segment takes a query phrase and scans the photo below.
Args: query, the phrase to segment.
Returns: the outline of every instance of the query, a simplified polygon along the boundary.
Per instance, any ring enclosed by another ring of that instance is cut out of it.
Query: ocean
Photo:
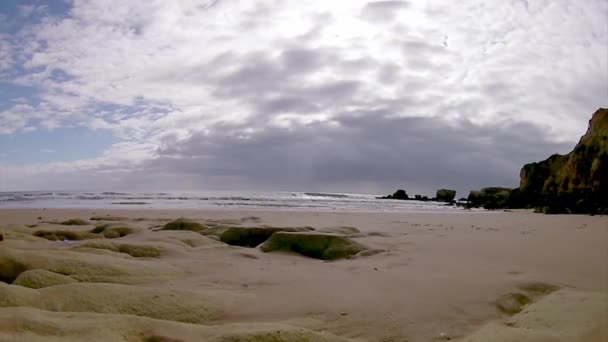
[[[203,209],[226,208],[253,209],[273,209],[327,211],[422,212],[464,212],[463,208],[436,202],[408,201],[381,199],[376,199],[378,195],[366,194],[334,193],[302,192],[253,192],[249,193],[224,191],[186,192],[90,192],[68,191],[24,191],[22,192],[0,192],[0,208],[101,208],[114,209],[118,208],[157,209]]]

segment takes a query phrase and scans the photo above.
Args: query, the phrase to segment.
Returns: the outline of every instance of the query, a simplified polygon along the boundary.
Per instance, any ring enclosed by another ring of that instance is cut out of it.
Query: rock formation
[[[453,202],[456,195],[456,191],[455,190],[445,189],[438,189],[436,193],[435,199],[436,201],[452,203]]]
[[[509,206],[509,199],[511,195],[512,190],[508,188],[494,187],[487,187],[489,188],[484,188],[478,191],[470,191],[467,201],[468,200],[470,206],[475,207],[482,207],[486,209],[493,209],[504,208]]]
[[[520,187],[517,201],[528,207],[544,207],[544,211],[583,213],[604,212],[608,207],[608,109],[600,108],[592,115],[587,132],[583,135],[573,151],[565,155],[554,154],[544,161],[524,165],[520,173]]]
[[[563,155],[555,154],[543,161],[527,164],[522,167],[520,174],[520,187],[515,189],[497,188],[485,188],[480,191],[471,191],[468,200],[470,206],[492,209],[503,208],[537,208],[544,213],[608,213],[608,109],[600,108],[593,115],[586,133],[570,153]]]
[[[389,195],[381,197],[378,198],[381,199],[389,199],[408,200],[409,198],[409,197],[404,189],[398,189],[393,195]]]

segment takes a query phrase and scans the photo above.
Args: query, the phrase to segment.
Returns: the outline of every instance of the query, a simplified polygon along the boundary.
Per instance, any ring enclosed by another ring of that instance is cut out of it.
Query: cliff
[[[517,206],[534,207],[545,207],[544,211],[585,213],[604,212],[608,209],[608,109],[600,108],[592,115],[587,132],[583,135],[573,151],[565,155],[556,154],[543,161],[524,165],[520,173],[520,185],[517,197]]]

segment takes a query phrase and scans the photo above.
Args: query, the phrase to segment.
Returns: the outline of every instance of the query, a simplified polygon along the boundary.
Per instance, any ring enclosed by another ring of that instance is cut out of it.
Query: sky
[[[387,194],[401,187],[412,193],[434,194],[436,188],[454,188],[464,197],[469,190],[489,186],[517,187],[521,165],[571,150],[587,127],[588,120],[596,109],[608,106],[608,0],[464,0],[368,1],[346,0],[182,0],[102,0],[10,1],[0,1],[0,191],[29,190],[191,190],[322,191]]]

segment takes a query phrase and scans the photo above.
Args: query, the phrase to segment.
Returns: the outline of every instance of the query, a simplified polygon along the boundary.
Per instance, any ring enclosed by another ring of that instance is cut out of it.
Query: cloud
[[[364,18],[373,22],[384,22],[392,20],[396,17],[397,11],[408,8],[410,5],[410,3],[406,1],[376,1],[372,2],[368,2],[362,9],[361,13]]]
[[[570,146],[537,139],[543,132],[535,126],[519,123],[479,126],[465,120],[449,124],[438,119],[419,117],[392,117],[378,113],[352,113],[330,122],[317,122],[289,128],[269,128],[253,134],[247,134],[243,127],[218,127],[213,134],[195,134],[182,141],[164,146],[158,151],[160,157],[144,167],[166,174],[183,174],[192,179],[217,188],[225,187],[226,178],[244,188],[262,189],[275,186],[291,191],[296,183],[299,190],[335,190],[346,191],[365,187],[367,191],[379,192],[388,191],[397,186],[403,186],[415,191],[428,192],[439,186],[455,187],[462,193],[481,184],[490,184],[515,187],[518,182],[518,171],[524,163],[544,158],[547,150],[564,151]]]
[[[2,72],[7,69],[13,64],[12,51],[9,39],[6,35],[0,34],[0,75],[2,75]],[[0,15],[0,21],[4,17]]]
[[[116,152],[124,156],[119,163],[104,158],[76,164],[58,163],[50,173],[61,183],[67,183],[66,178],[91,181],[93,175],[104,175],[94,183],[99,187],[143,190],[192,189],[220,189],[261,190],[360,191],[379,193],[389,192],[398,187],[405,187],[409,192],[432,194],[437,187],[456,188],[461,196],[466,196],[468,190],[491,184],[512,187],[517,186],[519,169],[525,163],[545,158],[548,151],[565,153],[572,146],[543,139],[542,130],[533,125],[514,122],[480,126],[465,120],[448,123],[436,118],[416,117],[392,117],[383,112],[367,113],[355,112],[343,115],[340,119],[307,123],[292,123],[288,127],[274,126],[252,132],[253,123],[219,124],[207,133],[199,132],[183,137],[168,137],[155,152],[157,158],[145,159],[148,147],[126,146],[115,146]],[[75,180],[70,186],[78,189]]]
[[[20,16],[24,17],[28,17],[34,14],[41,14],[48,10],[48,6],[46,5],[41,5],[37,6],[33,5],[17,5],[17,9]]]
[[[6,134],[14,132],[18,130],[24,129],[29,121],[36,116],[35,109],[31,106],[27,104],[18,104],[7,110],[0,112],[0,134]]]
[[[271,188],[276,180],[276,186],[361,188],[378,189],[418,181],[430,187],[444,179],[453,179],[457,187],[514,183],[520,163],[542,158],[574,141],[585,131],[587,118],[597,107],[608,105],[605,4],[602,0],[537,2],[507,1],[488,6],[473,0],[456,3],[444,0],[426,2],[388,1],[309,1],[296,3],[283,1],[142,1],[74,0],[69,12],[29,22],[15,35],[0,34],[0,72],[4,81],[30,90],[34,93],[0,111],[0,134],[16,134],[24,130],[76,126],[92,130],[109,130],[124,143],[78,164],[77,170],[115,172],[120,176],[102,178],[114,185],[124,180],[152,184],[154,175],[177,185],[186,178],[195,186],[231,187],[249,182]],[[52,164],[32,167],[31,180],[46,172],[67,175],[69,166]],[[489,165],[487,174],[473,173],[480,165]],[[134,163],[124,159],[122,154],[136,155]]]

